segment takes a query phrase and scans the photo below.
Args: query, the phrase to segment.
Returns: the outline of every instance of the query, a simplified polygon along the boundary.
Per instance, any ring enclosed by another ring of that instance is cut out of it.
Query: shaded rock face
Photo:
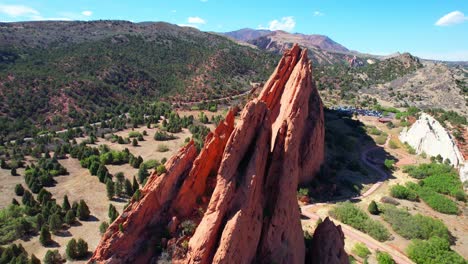
[[[97,262],[120,263],[143,263],[155,261],[158,253],[147,248],[163,247],[167,241],[166,251],[172,254],[172,262],[180,263],[305,263],[305,249],[303,233],[300,222],[300,213],[296,195],[298,184],[310,181],[319,170],[324,158],[324,123],[322,102],[312,81],[310,64],[306,50],[302,50],[296,45],[285,53],[278,66],[259,96],[246,104],[237,124],[234,128],[234,111],[230,112],[226,118],[206,140],[198,157],[192,142],[166,163],[167,173],[160,176],[153,174],[143,190],[143,197],[138,201],[134,201],[112,225],[103,237],[91,260]],[[193,234],[187,234],[181,226],[188,220],[199,224]],[[123,233],[118,230],[119,224],[123,224]],[[198,213],[206,209],[202,216]]]
[[[340,264],[349,263],[349,259],[348,256],[344,250],[344,234],[342,231],[340,226],[335,226],[333,222],[327,217],[323,222],[318,225],[315,231],[313,236],[311,248],[309,249],[309,253],[306,260],[306,263],[315,264]]]

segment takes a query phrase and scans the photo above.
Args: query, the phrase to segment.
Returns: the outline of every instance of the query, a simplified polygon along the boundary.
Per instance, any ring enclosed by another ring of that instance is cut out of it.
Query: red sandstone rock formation
[[[307,53],[296,45],[286,52],[272,76],[257,99],[247,103],[235,128],[233,111],[229,113],[225,121],[206,139],[205,144],[197,158],[192,141],[166,164],[168,172],[160,176],[153,174],[142,192],[144,196],[138,201],[134,201],[110,227],[102,239],[91,260],[97,262],[120,263],[145,263],[156,260],[157,254],[148,249],[162,246],[172,253],[173,263],[305,263],[305,247],[296,194],[298,183],[310,181],[318,171],[324,158],[324,129],[323,106],[311,77],[311,68]],[[199,223],[193,235],[181,231],[182,223],[188,220]],[[206,207],[206,211],[202,217],[195,212]],[[185,253],[181,244],[188,242],[188,248]],[[326,225],[331,235],[334,227]],[[118,231],[119,225],[123,226],[123,232]],[[339,240],[336,236],[331,241]],[[171,233],[164,232],[166,228]]]
[[[312,245],[306,260],[306,263],[315,264],[338,264],[349,263],[348,257],[344,249],[344,234],[341,229],[341,226],[335,226],[333,222],[327,217],[323,222],[319,224],[314,233],[312,241]]]

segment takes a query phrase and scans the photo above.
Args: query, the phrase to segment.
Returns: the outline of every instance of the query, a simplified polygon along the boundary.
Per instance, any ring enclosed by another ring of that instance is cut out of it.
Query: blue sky
[[[134,22],[149,21],[164,21],[176,24],[193,26],[205,31],[225,32],[247,27],[254,28],[284,29],[288,31],[309,34],[324,34],[350,49],[375,54],[387,54],[406,51],[424,58],[455,60],[468,60],[468,0],[309,0],[287,1],[271,0],[267,1],[243,0],[173,0],[169,1],[147,0],[130,1],[126,0],[76,0],[72,1],[58,0],[0,0],[0,21],[53,20],[83,20],[114,19],[129,20]]]

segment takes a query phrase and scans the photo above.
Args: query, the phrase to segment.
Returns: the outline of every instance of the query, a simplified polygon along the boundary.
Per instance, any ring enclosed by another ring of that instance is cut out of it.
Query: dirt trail
[[[341,224],[345,236],[347,237],[365,244],[369,249],[384,251],[390,254],[395,261],[399,264],[414,263],[402,253],[388,245],[384,244],[357,230],[334,219],[332,220]],[[383,184],[383,182],[389,178],[389,174],[382,167],[371,162],[367,159],[368,153],[383,146],[372,146],[364,149],[361,154],[361,159],[363,163],[377,171],[381,176],[378,181],[374,184],[363,194],[357,197],[353,197],[352,199],[362,199],[371,195]],[[319,203],[301,206],[301,211],[302,215],[308,217],[312,222],[316,222],[320,217],[318,214],[308,211],[308,209],[319,206],[322,206],[327,204],[339,202],[340,201],[332,201],[327,203]],[[391,137],[389,135],[383,147],[388,146]]]

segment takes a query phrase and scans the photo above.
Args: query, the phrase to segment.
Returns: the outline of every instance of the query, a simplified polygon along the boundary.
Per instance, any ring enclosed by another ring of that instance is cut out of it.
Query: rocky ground
[[[388,83],[378,85],[363,89],[360,92],[396,106],[415,106],[422,109],[433,108],[441,108],[445,110],[452,110],[466,116],[468,112],[467,97],[462,94],[463,84],[457,84],[457,81],[464,81],[465,87],[468,80],[466,69],[446,66],[445,64],[430,62],[423,62],[423,67],[419,69],[415,72],[396,79]]]

